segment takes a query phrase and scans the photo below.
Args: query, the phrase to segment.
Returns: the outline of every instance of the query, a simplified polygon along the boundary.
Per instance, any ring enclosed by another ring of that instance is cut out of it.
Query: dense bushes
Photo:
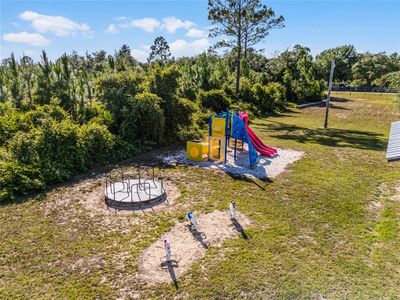
[[[120,149],[115,149],[116,141],[115,136],[111,134],[108,130],[106,126],[97,124],[91,121],[90,123],[82,125],[78,133],[78,146],[77,148],[81,154],[82,163],[85,169],[92,167],[96,165],[102,165],[109,162],[113,160],[113,152],[116,151],[116,152]]]
[[[108,72],[95,80],[94,89],[96,98],[105,104],[107,109],[110,111],[113,117],[113,122],[110,128],[114,133],[118,133],[120,128],[119,127],[122,121],[123,110],[127,99],[135,95],[141,91],[140,84],[142,79],[139,73],[132,71],[126,71],[122,72],[108,74]]]
[[[198,98],[201,105],[205,108],[211,109],[213,111],[217,113],[224,111],[231,105],[231,102],[223,90],[212,90],[210,91],[200,91],[198,95]]]
[[[16,195],[24,195],[30,191],[40,189],[44,187],[44,184],[40,177],[38,170],[31,167],[28,167],[14,161],[0,161],[0,202],[12,200],[14,199]]]
[[[165,121],[164,114],[159,105],[161,98],[156,95],[146,92],[128,99],[123,112],[123,121],[121,125],[121,135],[125,141],[132,143],[145,143],[156,144],[162,142],[164,136],[163,135],[165,128]]]
[[[260,83],[256,83],[252,89],[253,95],[253,104],[258,110],[261,115],[264,115],[269,112],[280,111],[286,107],[286,96],[285,98],[286,91],[284,86],[279,83],[270,83],[265,86],[261,85]]]
[[[13,134],[17,131],[18,127],[18,123],[19,115],[18,110],[13,107],[11,103],[0,103],[0,145],[1,145],[10,138],[11,138]]]
[[[184,99],[179,98],[178,94],[179,80],[181,74],[174,65],[164,68],[156,64],[149,72],[144,85],[145,90],[158,96],[160,99],[159,105],[164,114],[165,120],[165,129],[164,134],[165,138],[165,142],[171,142],[180,140],[184,137],[188,138],[190,134],[195,134],[194,130],[193,115],[196,111],[196,107]]]
[[[69,179],[73,175],[90,167],[106,163],[112,159],[115,142],[115,138],[108,130],[106,126],[92,122],[79,126],[68,117],[62,120],[47,119],[28,131],[19,131],[6,143],[7,154],[2,155],[0,162],[0,201],[11,199],[17,195],[45,187],[48,184],[59,182]],[[33,113],[29,113],[21,118],[27,120],[36,120],[31,118]],[[38,111],[48,110],[48,107]]]

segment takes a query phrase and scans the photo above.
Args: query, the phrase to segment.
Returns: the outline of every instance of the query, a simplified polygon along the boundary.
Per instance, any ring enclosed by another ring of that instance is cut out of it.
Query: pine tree
[[[157,61],[158,62],[164,63],[171,59],[171,54],[169,46],[167,42],[164,37],[160,36],[154,40],[154,44],[150,47],[151,51],[149,56],[148,58],[148,62],[149,64],[153,63]]]
[[[210,37],[226,36],[232,38],[229,40],[223,40],[218,42],[214,47],[227,47],[236,52],[236,95],[238,98],[240,85],[240,73],[242,52],[245,48],[247,56],[247,47],[254,45],[267,36],[270,29],[281,26],[283,22],[283,17],[276,18],[272,9],[260,4],[260,0],[209,0],[208,5],[208,18],[215,26],[210,31]]]
[[[52,83],[53,79],[52,66],[45,51],[43,49],[41,57],[42,61],[38,64],[39,68],[37,76],[37,88],[34,99],[37,103],[42,105],[45,104],[49,104],[51,99],[52,93]]]
[[[20,108],[22,104],[22,97],[19,74],[19,68],[15,58],[14,53],[12,53],[9,61],[10,79],[9,84],[10,82],[10,89],[11,93],[14,103],[15,107]]]

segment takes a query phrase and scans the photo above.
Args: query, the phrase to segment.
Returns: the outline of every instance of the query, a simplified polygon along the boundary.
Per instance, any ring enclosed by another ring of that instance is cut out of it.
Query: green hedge
[[[123,120],[121,126],[121,135],[124,140],[130,143],[142,143],[146,142],[152,144],[161,143],[164,138],[163,134],[165,129],[165,119],[164,114],[159,105],[161,98],[154,94],[146,92],[137,95],[134,97],[129,99],[123,110]]]
[[[286,96],[285,98],[286,92],[285,87],[279,83],[269,83],[264,86],[257,82],[252,88],[253,96],[253,103],[258,110],[261,115],[264,115],[268,113],[278,111],[284,109],[286,105]]]
[[[210,109],[216,113],[220,113],[221,111],[225,111],[227,108],[231,106],[231,102],[229,98],[228,98],[223,90],[211,90],[209,91],[200,91],[198,95],[198,99],[200,104],[205,108]]]
[[[18,195],[42,188],[49,184],[60,182],[69,179],[75,174],[86,170],[90,167],[107,163],[115,157],[121,159],[119,154],[115,156],[113,152],[116,145],[115,137],[108,131],[107,127],[93,122],[80,126],[74,123],[69,118],[61,121],[48,120],[40,126],[28,132],[18,132],[8,143],[6,147],[10,155],[3,155],[9,158],[0,160],[0,201],[11,199]]]

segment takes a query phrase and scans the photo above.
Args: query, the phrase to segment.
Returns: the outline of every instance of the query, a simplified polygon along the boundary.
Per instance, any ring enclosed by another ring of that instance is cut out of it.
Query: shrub
[[[113,132],[118,132],[122,119],[122,111],[128,99],[134,96],[142,90],[140,86],[142,79],[138,72],[129,71],[115,73],[105,74],[94,81],[94,93],[97,99],[104,103],[113,116],[113,125],[111,128]]]
[[[11,103],[0,103],[0,145],[4,144],[7,140],[11,138],[13,135],[18,129],[18,125],[19,119],[21,115],[18,111],[18,110],[13,107]]]
[[[0,200],[41,188],[46,184],[60,182],[69,178],[73,175],[90,167],[109,162],[113,155],[113,150],[116,144],[115,138],[108,130],[106,126],[91,122],[80,127],[73,123],[69,118],[60,122],[49,120],[40,127],[35,128],[29,132],[18,132],[7,144],[10,155],[5,153],[0,161]],[[119,153],[117,159],[122,158]],[[18,173],[13,175],[13,171]]]
[[[115,145],[115,138],[109,131],[106,126],[98,124],[94,122],[90,122],[81,126],[79,130],[79,152],[81,152],[82,158],[85,168],[88,168],[96,165],[100,165],[109,162],[113,154],[113,150]]]
[[[45,183],[50,183],[59,182],[64,180],[70,178],[72,174],[79,170],[83,170],[82,154],[78,146],[78,134],[79,126],[67,119],[60,122],[50,120],[44,123],[41,127],[33,129],[31,132],[20,132],[10,141],[8,146],[13,156],[17,161],[27,165],[38,167]]]
[[[163,112],[159,105],[161,98],[154,94],[144,92],[128,100],[123,112],[123,120],[121,126],[121,133],[124,140],[131,143],[140,142],[140,143],[147,142],[151,144],[156,144],[162,142],[165,125],[165,120]]]
[[[25,165],[29,165],[33,166],[34,165],[38,166],[40,163],[39,148],[39,144],[41,140],[41,135],[39,131],[29,132],[25,132],[19,131],[21,132],[16,133],[14,137],[10,140],[7,146],[11,154],[13,159]]]
[[[106,109],[104,104],[96,103],[92,103],[92,104],[85,106],[80,110],[80,114],[79,115],[78,120],[81,124],[84,123],[93,122],[104,125],[111,126],[113,122],[113,117],[110,112]]]
[[[319,80],[311,79],[310,80],[296,81],[293,84],[293,91],[295,95],[296,100],[309,101],[319,101],[322,99],[323,95],[323,82]]]
[[[211,90],[209,91],[200,91],[198,95],[198,97],[199,101],[204,108],[207,108],[212,110],[217,113],[224,111],[231,105],[231,102],[223,90]]]
[[[193,129],[192,115],[195,110],[195,104],[190,103],[186,100],[179,99],[177,90],[179,85],[178,81],[180,76],[180,73],[174,65],[166,68],[156,65],[149,73],[146,83],[146,89],[161,98],[159,104],[164,114],[165,120],[165,142],[172,142],[180,139]]]
[[[156,64],[149,72],[147,79],[146,84],[148,91],[160,97],[163,101],[167,101],[171,98],[177,96],[177,91],[179,84],[180,73],[175,66],[172,66],[165,68],[158,64]]]
[[[41,189],[44,187],[44,183],[41,179],[40,175],[39,170],[31,166],[26,166],[17,162],[11,161],[0,161],[0,202],[6,202],[15,199],[16,195],[24,195],[33,190]]]
[[[70,117],[66,111],[59,106],[58,106],[56,102],[50,105],[36,106],[34,110],[29,111],[22,116],[20,120],[20,130],[27,131],[31,129],[36,127],[40,127],[44,122],[51,120],[57,121],[59,122]]]
[[[242,77],[240,81],[241,86],[240,84],[239,100],[248,103],[254,103],[254,94],[250,80],[248,78]]]
[[[199,118],[200,109],[197,103],[193,102],[188,99],[183,98],[179,98],[175,106],[175,110],[176,112],[174,116],[175,118],[174,122],[178,125],[177,136],[178,140],[186,140],[191,138],[196,137],[200,129],[196,121],[198,116]]]
[[[284,86],[279,83],[270,83],[263,87],[260,83],[256,83],[253,87],[254,99],[254,103],[257,108],[261,114],[265,114],[269,112],[273,112],[277,110],[284,109],[285,107],[286,100],[285,96],[286,92]]]

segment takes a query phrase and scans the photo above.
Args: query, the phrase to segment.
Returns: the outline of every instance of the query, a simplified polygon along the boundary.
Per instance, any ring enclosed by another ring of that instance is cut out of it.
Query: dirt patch
[[[390,198],[390,200],[396,201],[400,201],[400,181],[397,181],[396,184],[397,184],[394,188],[394,192]]]
[[[133,213],[138,214],[162,210],[170,207],[174,205],[176,199],[180,196],[180,192],[176,185],[168,180],[164,180],[164,187],[166,191],[167,197],[165,201],[155,206],[150,207],[144,206],[137,210],[118,210],[110,208],[105,204],[104,197],[105,180],[106,174],[102,174],[94,178],[86,179],[76,183],[56,189],[46,199],[42,205],[45,215],[54,214],[58,223],[63,224],[69,222],[77,222],[84,215],[88,216],[92,221],[105,228],[112,228],[116,230],[129,230],[130,227],[141,221],[137,218],[130,218]]]
[[[233,151],[230,149],[227,154],[227,161],[226,165],[220,162],[206,161],[200,162],[188,161],[186,158],[186,151],[184,150],[167,155],[162,158],[164,163],[173,165],[179,163],[197,166],[216,170],[220,170],[227,173],[239,176],[254,177],[261,179],[274,178],[283,172],[289,164],[293,163],[301,158],[304,154],[304,152],[290,149],[278,149],[278,156],[272,158],[262,157],[257,167],[252,169],[249,168],[249,158],[246,149],[242,151],[238,151],[237,156],[237,160],[234,160]]]
[[[194,232],[189,229],[187,222],[182,223],[178,223],[168,232],[141,253],[139,257],[139,276],[149,283],[170,282],[175,280],[191,267],[192,264],[206,255],[206,252],[209,247],[220,247],[223,242],[236,236],[241,235],[246,239],[245,228],[251,225],[250,220],[242,214],[238,214],[237,223],[233,223],[228,212],[214,211],[214,212],[199,216],[200,227],[199,232]],[[172,268],[162,268],[160,259],[166,255],[163,246],[163,238],[168,238],[171,243],[171,252],[173,256],[176,254],[177,266]]]

